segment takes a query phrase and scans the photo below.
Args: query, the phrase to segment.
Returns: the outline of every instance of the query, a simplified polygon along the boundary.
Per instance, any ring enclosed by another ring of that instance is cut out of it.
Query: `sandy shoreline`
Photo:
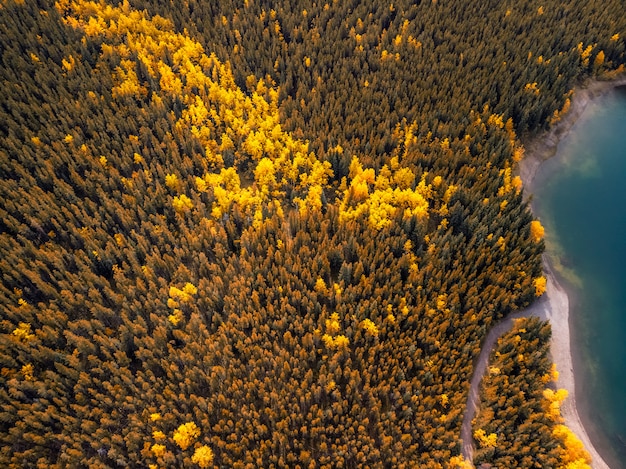
[[[532,183],[542,163],[555,155],[559,141],[566,136],[592,100],[619,86],[626,86],[626,74],[623,74],[610,81],[593,81],[584,86],[575,89],[569,111],[557,124],[553,125],[550,129],[532,137],[521,137],[525,150],[525,155],[517,170],[524,183],[526,190],[532,187]]]
[[[575,394],[575,379],[573,367],[569,321],[569,296],[559,282],[545,254],[543,260],[544,275],[547,279],[547,290],[542,301],[538,301],[525,311],[527,315],[539,316],[550,321],[552,327],[551,356],[559,372],[558,387],[566,389],[569,394],[561,409],[566,424],[581,440],[592,457],[592,468],[597,469],[608,469],[609,467],[592,443],[578,413]],[[525,143],[526,155],[519,165],[518,172],[522,179],[527,193],[531,193],[533,189],[533,180],[541,168],[542,163],[555,154],[559,142],[570,130],[592,100],[597,97],[618,86],[626,85],[626,76],[623,75],[612,81],[593,81],[586,86],[575,90],[569,113],[555,126]]]
[[[561,406],[561,412],[566,424],[580,439],[591,456],[592,460],[591,466],[595,469],[609,469],[608,465],[595,448],[579,416],[576,402],[575,387],[575,380],[570,342],[569,313],[569,297],[564,288],[559,284],[555,274],[550,269],[549,263],[544,256],[544,274],[547,279],[546,299],[538,303],[536,307],[534,305],[525,312],[549,320],[552,328],[551,352],[552,360],[556,364],[559,375],[556,387],[568,390],[568,397]]]

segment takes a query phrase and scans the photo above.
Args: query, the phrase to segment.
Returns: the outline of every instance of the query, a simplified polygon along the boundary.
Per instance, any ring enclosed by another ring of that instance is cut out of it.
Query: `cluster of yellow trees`
[[[329,163],[320,161],[309,151],[307,142],[295,139],[282,129],[279,118],[276,90],[259,80],[251,93],[247,94],[236,85],[229,64],[222,63],[213,55],[206,55],[201,44],[188,36],[174,31],[170,22],[159,16],[149,17],[146,13],[132,9],[126,0],[118,8],[102,2],[82,0],[57,2],[57,6],[67,24],[100,41],[104,59],[118,61],[112,93],[114,98],[146,98],[148,89],[139,79],[136,71],[139,64],[145,68],[149,80],[155,82],[156,88],[150,95],[155,106],[182,100],[183,107],[175,126],[177,132],[197,138],[202,145],[205,159],[204,164],[210,171],[195,180],[197,191],[212,193],[212,215],[219,219],[235,203],[245,216],[253,217],[257,229],[263,218],[263,210],[278,198],[284,198],[286,191],[294,194],[301,211],[321,208],[322,191],[332,173]],[[178,181],[175,174],[170,174],[168,186],[177,193],[172,202],[177,212],[183,213],[193,209],[192,198],[179,191],[190,188]],[[254,184],[242,184],[241,177],[253,178]]]
[[[214,170],[194,179],[195,189],[210,196],[211,214],[216,220],[229,213],[234,204],[259,229],[264,210],[274,210],[283,217],[286,196],[292,197],[301,214],[322,209],[323,192],[330,190],[329,179],[333,174],[329,163],[320,161],[308,149],[308,145],[282,130],[278,115],[277,91],[260,80],[249,96],[236,86],[229,64],[221,64],[215,55],[207,56],[200,44],[184,34],[175,33],[167,20],[158,16],[151,18],[144,13],[131,9],[127,1],[118,7],[86,0],[58,2],[57,9],[66,15],[65,20],[69,25],[103,41],[102,47],[104,59],[114,57],[120,61],[115,73],[117,85],[112,90],[113,97],[145,97],[147,89],[138,79],[136,70],[140,62],[151,78],[158,83],[157,92],[151,94],[152,102],[181,99],[184,106],[176,123],[177,131],[193,135],[203,144],[206,166]],[[428,200],[433,197],[433,190],[426,183],[426,172],[417,183],[413,170],[401,166],[396,156],[376,174],[373,168],[364,169],[355,155],[350,164],[349,182],[342,178],[341,220],[366,220],[377,230],[389,225],[399,210],[405,220],[414,216],[423,221],[428,218]],[[165,182],[174,194],[172,204],[177,213],[184,214],[194,208],[194,200],[181,191],[194,186],[184,183],[173,173],[166,176]],[[413,126],[402,136],[406,147],[411,144]],[[504,191],[509,191],[511,169],[506,168]],[[450,185],[443,196],[445,204],[456,187]],[[521,181],[515,176],[513,184],[519,193]],[[252,175],[254,183],[241,183]],[[493,121],[502,129],[502,119]],[[434,180],[437,187],[442,183],[440,177]],[[225,163],[224,154],[233,156]],[[246,170],[251,163],[253,170]],[[450,144],[442,142],[444,148]]]
[[[169,292],[169,297],[167,301],[168,307],[172,309],[172,313],[167,317],[170,323],[175,326],[183,319],[184,315],[183,311],[180,309],[181,305],[192,302],[193,296],[197,294],[197,288],[191,283],[187,282],[181,290],[171,285]]]
[[[391,158],[390,167],[384,164],[377,176],[372,168],[364,170],[356,156],[350,163],[350,182],[348,188],[345,178],[341,181],[344,188],[342,201],[340,207],[340,218],[345,221],[366,219],[373,228],[378,230],[392,223],[399,210],[403,219],[409,219],[415,217],[422,221],[428,219],[428,201],[432,196],[432,190],[426,183],[426,174],[423,175],[419,183],[415,185],[415,176],[409,168],[401,168],[397,158]]]
[[[194,445],[194,452],[191,458],[191,462],[198,465],[201,468],[208,468],[213,466],[213,453],[210,447],[194,443],[200,435],[200,430],[194,422],[187,422],[179,426],[173,433],[171,440],[183,451],[187,450],[190,446]],[[175,461],[167,447],[167,437],[163,431],[159,430],[153,430],[152,437],[155,441],[154,445],[146,444],[145,448],[149,448],[152,457],[157,459],[157,464],[149,464],[149,469],[154,469],[171,464]],[[154,425],[162,419],[161,413],[151,413],[150,420]]]

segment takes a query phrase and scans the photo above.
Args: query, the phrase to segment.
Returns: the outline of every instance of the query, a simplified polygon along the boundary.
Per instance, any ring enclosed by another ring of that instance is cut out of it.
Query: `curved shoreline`
[[[566,389],[569,395],[560,409],[566,425],[580,438],[592,459],[591,466],[595,469],[609,469],[608,465],[594,446],[579,416],[575,394],[575,380],[572,356],[569,317],[569,296],[558,280],[547,255],[543,255],[543,269],[547,282],[546,301],[536,302],[524,312],[530,315],[536,315],[549,320],[552,327],[551,354],[559,372],[558,387]],[[526,155],[518,167],[518,172],[528,193],[532,193],[533,181],[541,168],[543,162],[555,155],[560,140],[567,135],[592,100],[617,87],[626,85],[626,76],[622,75],[611,81],[592,81],[585,86],[575,90],[569,113],[559,122],[549,130],[525,142]]]
[[[591,81],[579,87],[575,87],[569,111],[564,115],[560,121],[547,130],[535,135],[527,135],[520,138],[525,150],[525,155],[518,165],[517,169],[528,195],[528,188],[532,188],[532,183],[542,163],[555,155],[559,143],[569,132],[591,102],[611,90],[621,86],[626,86],[626,72],[609,81]]]

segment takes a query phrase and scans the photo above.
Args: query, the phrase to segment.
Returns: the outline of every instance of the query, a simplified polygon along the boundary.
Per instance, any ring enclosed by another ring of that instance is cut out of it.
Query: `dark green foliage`
[[[474,430],[481,429],[487,434],[496,433],[497,441],[495,448],[486,447],[478,450],[474,459],[475,464],[488,463],[498,468],[514,467],[519,468],[531,468],[538,467],[547,468],[561,467],[560,460],[562,449],[561,441],[553,434],[555,422],[548,414],[549,401],[542,394],[552,379],[549,353],[550,339],[550,325],[535,318],[517,320],[512,330],[500,338],[490,361],[490,371],[482,381],[481,408],[473,426]]]
[[[624,6],[618,1],[591,3],[550,1],[541,3],[488,1],[482,2],[406,1],[382,2],[289,2],[235,1],[205,2],[190,0],[182,8],[172,9],[168,4],[147,0],[135,0],[133,5],[172,19],[179,29],[186,28],[221,59],[231,61],[241,87],[250,73],[258,77],[270,76],[281,89],[283,115],[288,128],[301,132],[312,141],[314,150],[322,156],[338,142],[352,153],[370,156],[375,166],[393,144],[391,133],[396,123],[404,119],[417,122],[422,136],[431,131],[440,138],[459,136],[471,110],[482,110],[486,104],[495,113],[513,117],[518,133],[544,127],[555,109],[561,109],[566,95],[576,82],[594,72],[594,57],[602,49],[606,55],[605,63],[615,67],[624,62],[624,34],[626,23],[622,15],[615,15]],[[594,45],[588,65],[584,65],[576,48],[581,41],[583,46]],[[537,82],[539,96],[525,91],[525,85]],[[407,42],[410,35],[422,46],[416,47]],[[381,60],[383,50],[389,51],[389,59]],[[393,44],[399,34],[403,39],[400,45]],[[612,35],[617,33],[621,39],[611,42]],[[305,64],[305,57],[312,59],[308,68]],[[280,24],[280,34],[275,32],[275,24]],[[232,53],[236,44],[240,52]]]
[[[626,35],[623,21],[612,2],[545,4],[543,16],[528,6],[495,2],[404,2],[390,6],[375,3],[276,4],[276,19],[271,19],[270,5],[221,2],[132,2],[132,6],[171,18],[179,31],[185,29],[223,60],[230,60],[239,86],[245,89],[247,76],[270,77],[280,89],[280,110],[286,127],[332,163],[338,188],[354,153],[365,165],[379,169],[395,155],[419,177],[427,171],[429,184],[437,176],[458,188],[447,203],[448,214],[433,209],[428,223],[399,219],[379,232],[355,223],[340,223],[334,192],[329,187],[324,212],[300,217],[294,207],[283,219],[270,214],[260,231],[249,229],[236,211],[217,222],[198,222],[207,213],[176,214],[164,176],[174,172],[186,186],[208,169],[197,140],[174,129],[180,102],[158,107],[146,99],[113,99],[111,65],[99,59],[99,46],[63,23],[52,5],[44,0],[17,5],[8,0],[0,8],[1,53],[0,84],[0,302],[3,312],[0,325],[0,465],[8,467],[144,467],[157,462],[150,449],[154,429],[169,435],[183,422],[196,421],[218,467],[441,467],[459,452],[458,436],[473,361],[490,326],[507,313],[527,305],[534,297],[532,279],[540,275],[541,246],[529,238],[530,215],[520,193],[497,194],[504,183],[503,169],[513,164],[511,138],[503,128],[485,124],[494,112],[511,118],[519,131],[540,129],[563,103],[568,89],[595,70],[583,65],[575,46],[580,42],[605,51],[607,67],[624,63],[624,41],[609,41],[612,34]],[[176,327],[169,322],[168,289],[188,282],[199,288],[193,302],[182,306],[183,320]],[[322,341],[326,321],[335,311],[350,345],[346,350],[329,350]],[[168,441],[168,467],[190,465],[190,456]],[[393,137],[394,129],[417,122],[416,141],[407,146]],[[360,324],[367,317],[380,327],[378,338],[366,334]],[[30,324],[33,337],[22,341],[14,332],[23,323]],[[544,326],[529,328],[529,343],[545,336]],[[410,19],[398,51],[392,43],[406,19]],[[525,84],[537,82],[539,97],[524,91]],[[76,57],[74,70],[65,70],[62,59]],[[318,277],[329,287],[325,292],[315,291]],[[363,52],[357,50],[356,34],[362,34]],[[150,414],[159,412],[164,419],[151,423]],[[410,34],[421,46],[406,45]],[[567,31],[551,26],[567,21]],[[536,64],[539,54],[550,64]],[[273,29],[279,21],[283,38]]]

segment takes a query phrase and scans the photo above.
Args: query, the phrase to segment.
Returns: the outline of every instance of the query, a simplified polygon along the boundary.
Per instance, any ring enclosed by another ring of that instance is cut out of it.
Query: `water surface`
[[[572,293],[570,316],[577,400],[580,416],[595,446],[612,469],[626,469],[626,88],[619,88],[592,102],[570,132],[560,143],[555,157],[545,163],[534,182],[533,209],[546,228],[546,242],[550,259]]]

